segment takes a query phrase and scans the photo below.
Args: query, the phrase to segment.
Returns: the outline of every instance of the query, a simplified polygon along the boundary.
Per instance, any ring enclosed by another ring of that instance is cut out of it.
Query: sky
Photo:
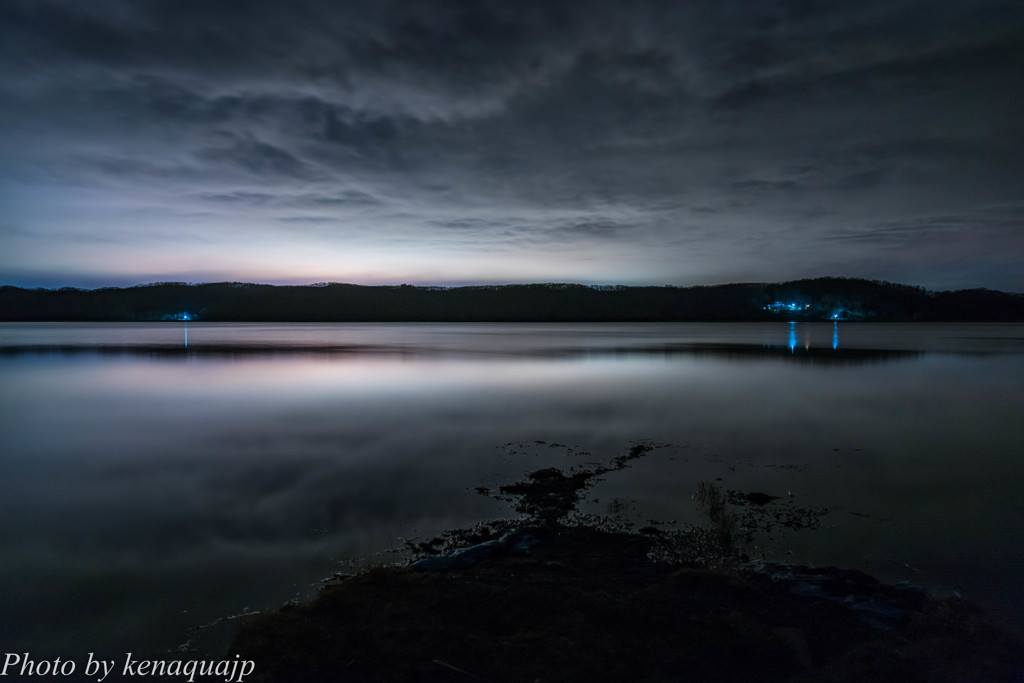
[[[0,4],[0,284],[35,287],[132,285],[157,281],[461,285],[533,282],[680,286],[837,276],[879,279],[941,289],[984,287],[1024,293],[1024,4],[994,0],[869,0],[517,1],[421,0],[3,0]]]

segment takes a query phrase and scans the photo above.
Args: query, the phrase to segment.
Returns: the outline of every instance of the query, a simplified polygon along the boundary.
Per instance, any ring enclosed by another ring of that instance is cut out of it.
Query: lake
[[[959,593],[1024,627],[1024,504],[1024,324],[719,323],[718,324],[14,324],[0,324],[0,627],[5,651],[84,659],[86,653],[161,653],[195,638],[221,648],[232,616],[311,596],[320,579],[370,563],[398,560],[405,541],[511,514],[508,505],[474,491],[510,483],[539,468],[607,462],[641,441],[658,447],[589,490],[583,511],[680,526],[701,521],[691,497],[702,480],[739,491],[767,493],[822,512],[817,528],[760,534],[745,549],[756,560],[858,568],[890,581],[911,581],[938,595]]]

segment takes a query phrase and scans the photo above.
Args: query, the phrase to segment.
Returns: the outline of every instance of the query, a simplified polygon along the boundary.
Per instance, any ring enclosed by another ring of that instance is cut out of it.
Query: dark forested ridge
[[[981,289],[937,292],[906,285],[846,278],[820,278],[772,284],[757,283],[688,287],[640,287],[545,284],[455,287],[369,286],[336,283],[304,286],[280,286],[238,283],[193,284],[161,283],[126,288],[78,289],[26,289],[8,286],[0,287],[0,321],[150,321],[184,319],[215,321],[345,322],[394,321],[534,321],[731,321],[794,320],[934,321],[1024,321],[1024,295]]]

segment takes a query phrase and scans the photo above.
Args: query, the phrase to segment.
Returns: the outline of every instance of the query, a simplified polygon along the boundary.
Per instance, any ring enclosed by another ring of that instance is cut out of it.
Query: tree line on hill
[[[850,278],[821,278],[778,283],[754,283],[688,287],[622,286],[589,286],[574,284],[539,284],[454,287],[368,286],[336,283],[300,286],[229,283],[196,284],[160,283],[125,288],[77,289],[28,289],[9,286],[0,287],[0,321],[153,321],[183,319],[242,322],[585,322],[830,320],[897,321],[1024,321],[1024,295],[983,289],[936,292],[912,286]]]

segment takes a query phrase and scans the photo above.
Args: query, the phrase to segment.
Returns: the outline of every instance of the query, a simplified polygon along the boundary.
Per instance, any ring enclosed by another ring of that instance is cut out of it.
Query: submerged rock
[[[487,541],[444,555],[425,557],[411,564],[412,568],[423,571],[434,571],[466,568],[504,551],[517,551],[524,552],[540,541],[526,528],[507,532],[497,539]]]

